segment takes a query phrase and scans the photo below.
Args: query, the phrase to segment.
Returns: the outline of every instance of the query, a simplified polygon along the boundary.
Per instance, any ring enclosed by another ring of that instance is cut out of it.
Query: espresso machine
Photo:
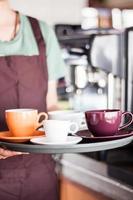
[[[68,95],[68,99],[71,107],[73,109],[82,111],[90,109],[120,108],[124,109],[125,105],[125,92],[124,71],[122,61],[122,52],[121,44],[122,36],[121,32],[117,31],[113,29],[95,29],[83,30],[80,25],[71,25],[59,24],[55,26],[55,31],[56,33],[63,52],[63,57],[68,66],[68,75],[66,79],[67,86],[66,91]]]

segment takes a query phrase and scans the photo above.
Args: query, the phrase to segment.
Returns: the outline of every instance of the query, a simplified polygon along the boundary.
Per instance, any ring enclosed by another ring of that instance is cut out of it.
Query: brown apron
[[[29,21],[33,30],[33,32],[37,42],[39,51],[39,55],[29,56],[14,56],[0,57],[0,130],[8,130],[5,121],[5,113],[4,115],[6,109],[21,108],[33,108],[38,109],[39,112],[46,111],[46,96],[47,92],[48,76],[46,60],[46,48],[38,22],[34,18],[29,18]],[[0,200],[58,200],[58,190],[57,179],[55,171],[55,164],[53,160],[50,155],[40,154],[30,154],[28,155],[24,155],[12,157],[4,160],[0,160]]]

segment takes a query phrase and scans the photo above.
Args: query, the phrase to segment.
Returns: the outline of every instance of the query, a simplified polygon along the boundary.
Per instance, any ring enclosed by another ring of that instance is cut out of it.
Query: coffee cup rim
[[[76,114],[83,113],[81,111],[71,110],[57,110],[53,111],[50,111],[47,113],[55,115],[58,114],[64,114],[62,113],[69,114],[74,114],[72,113]]]
[[[63,124],[64,123],[72,123],[68,120],[60,120],[56,119],[58,120],[54,119],[49,119],[42,122],[45,123],[43,124],[50,123],[50,122],[57,123],[58,122]]]
[[[16,109],[8,109],[4,111],[7,112],[19,112],[22,111],[20,112],[31,111],[37,111],[37,109],[23,108],[18,109],[20,108]]]
[[[89,110],[84,112],[87,113],[91,113],[96,112],[94,113],[98,113],[102,112],[100,113],[105,112],[120,112],[122,110],[118,109],[101,109],[97,110]]]

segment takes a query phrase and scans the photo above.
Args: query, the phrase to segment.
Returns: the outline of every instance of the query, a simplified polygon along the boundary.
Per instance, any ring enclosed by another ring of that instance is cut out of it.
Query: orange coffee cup
[[[9,130],[12,134],[12,136],[16,137],[20,137],[33,136],[36,129],[43,125],[43,121],[39,122],[40,118],[43,117],[45,121],[47,118],[48,120],[48,116],[45,112],[37,113],[39,112],[35,109],[9,109],[11,110],[6,110],[5,113],[6,120]]]

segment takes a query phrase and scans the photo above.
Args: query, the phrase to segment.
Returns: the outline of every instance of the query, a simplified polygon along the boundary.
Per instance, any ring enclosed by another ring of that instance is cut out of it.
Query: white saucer
[[[55,142],[57,143],[51,142],[49,142],[47,138],[45,137],[47,136],[40,136],[42,137],[33,138],[30,140],[31,142],[36,144],[51,145],[55,145],[53,146],[58,145],[71,145],[79,143],[82,139],[81,137],[77,136],[69,136],[67,137],[67,141],[61,143],[59,142],[60,143]]]

